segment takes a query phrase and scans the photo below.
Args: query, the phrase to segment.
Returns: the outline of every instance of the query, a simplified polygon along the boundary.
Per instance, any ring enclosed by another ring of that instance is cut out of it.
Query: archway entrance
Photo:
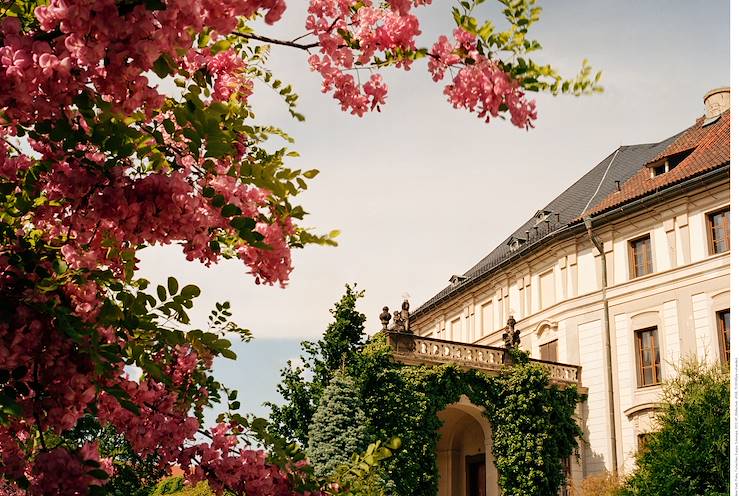
[[[499,496],[498,478],[492,453],[492,434],[489,424],[482,414],[482,410],[463,396],[458,403],[450,405],[437,415],[443,423],[440,433],[441,437],[437,446],[437,464],[440,472],[439,489],[439,496]]]

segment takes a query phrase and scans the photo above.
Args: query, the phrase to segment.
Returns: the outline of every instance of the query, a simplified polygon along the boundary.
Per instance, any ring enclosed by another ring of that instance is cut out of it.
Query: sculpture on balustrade
[[[515,328],[516,321],[513,316],[510,316],[507,322],[506,330],[503,335],[504,344],[507,349],[516,348],[520,345],[520,331]]]
[[[382,326],[382,330],[389,330],[397,332],[404,332],[411,333],[410,324],[410,306],[408,301],[406,298],[402,303],[400,311],[393,311],[392,317],[387,306],[383,307],[383,311],[380,315],[380,319]],[[393,324],[391,328],[387,328],[391,318],[393,319]]]

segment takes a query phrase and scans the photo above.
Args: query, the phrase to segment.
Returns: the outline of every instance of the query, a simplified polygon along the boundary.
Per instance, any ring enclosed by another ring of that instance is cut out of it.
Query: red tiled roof
[[[651,160],[640,170],[621,185],[620,191],[616,191],[607,196],[597,205],[588,211],[583,217],[591,216],[600,213],[641,197],[670,185],[675,184],[728,163],[730,159],[730,111],[723,113],[718,121],[702,128],[704,118],[699,118],[694,126],[688,129],[661,153]],[[656,177],[652,177],[651,167],[663,159],[682,153],[690,153],[675,168]]]

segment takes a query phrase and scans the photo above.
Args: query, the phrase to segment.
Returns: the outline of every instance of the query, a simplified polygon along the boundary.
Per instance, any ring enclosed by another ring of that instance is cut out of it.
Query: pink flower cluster
[[[163,53],[177,58],[177,50],[191,47],[193,32],[199,32],[208,27],[216,33],[228,34],[236,27],[239,16],[249,17],[263,10],[267,23],[278,21],[287,7],[284,0],[167,0],[165,10],[148,10],[142,2],[123,14],[115,0],[52,0],[49,4],[36,8],[36,14],[42,30],[48,33],[61,33],[46,41],[38,41],[32,36],[21,32],[19,20],[14,17],[6,17],[0,21],[0,34],[3,40],[0,50],[0,108],[7,110],[7,118],[28,124],[38,120],[59,118],[79,92],[90,87],[127,114],[141,108],[152,109],[159,107],[163,98],[149,82],[145,74]]]
[[[245,101],[253,93],[253,83],[245,75],[244,69],[246,65],[243,59],[236,54],[232,49],[214,55],[207,63],[207,68],[215,78],[213,98],[220,101],[228,101],[233,94],[238,100]]]
[[[34,493],[47,495],[74,496],[80,493],[70,488],[84,488],[95,485],[102,485],[106,480],[90,475],[91,467],[96,465],[109,475],[113,475],[113,468],[110,460],[100,460],[97,443],[86,443],[78,452],[73,453],[62,447],[58,447],[40,454],[34,464],[32,476]]]
[[[452,45],[446,36],[440,36],[430,52],[428,67],[434,81],[441,81],[448,70],[457,71],[449,85],[445,86],[444,93],[455,108],[465,108],[483,118],[488,122],[491,117],[498,117],[502,104],[508,107],[513,125],[529,129],[537,116],[535,102],[526,98],[518,83],[505,72],[501,70],[495,62],[477,53],[475,46],[475,36],[458,27],[453,34],[457,45]],[[463,58],[470,58],[475,62],[462,64]]]
[[[333,96],[340,102],[342,109],[361,116],[369,110],[378,109],[385,103],[387,87],[379,74],[374,74],[362,86],[351,72],[355,66],[362,66],[372,62],[374,56],[389,52],[410,53],[416,49],[415,39],[421,33],[417,17],[410,13],[411,6],[431,3],[425,0],[405,0],[390,2],[389,7],[375,6],[371,0],[366,1],[354,9],[354,3],[347,0],[310,0],[306,28],[317,37],[320,45],[320,53],[309,56],[309,65],[323,77],[323,91],[327,93],[333,91]],[[409,69],[411,59],[401,56],[396,65]],[[358,50],[351,49],[349,41],[357,41]]]
[[[210,485],[215,491],[220,492],[227,488],[237,494],[261,496],[277,496],[320,495],[320,493],[298,493],[294,491],[288,468],[280,468],[267,462],[266,454],[263,450],[245,449],[238,447],[238,438],[228,425],[221,423],[210,430],[211,442],[201,443],[184,450],[183,457],[196,461],[186,476],[193,482],[205,479],[216,481]]]

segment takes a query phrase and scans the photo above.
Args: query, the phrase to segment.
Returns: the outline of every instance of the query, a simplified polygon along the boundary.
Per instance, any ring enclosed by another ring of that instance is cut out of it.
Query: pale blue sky
[[[463,272],[505,239],[509,233],[618,146],[661,140],[692,124],[702,112],[702,97],[708,89],[729,84],[729,1],[646,1],[544,0],[542,19],[531,34],[545,46],[538,58],[572,74],[585,56],[603,73],[604,94],[582,98],[537,96],[539,115],[535,130],[523,131],[501,120],[486,124],[467,112],[452,109],[441,94],[442,86],[431,81],[423,62],[410,72],[392,70],[385,74],[390,87],[389,102],[382,112],[359,119],[341,112],[331,97],[320,93],[320,78],[306,69],[305,53],[275,47],[270,65],[281,79],[291,82],[301,96],[298,109],[308,117],[306,123],[293,122],[279,101],[260,88],[254,97],[260,121],[282,127],[295,137],[301,157],[290,164],[297,168],[322,170],[301,202],[310,215],[306,223],[325,231],[336,228],[342,231],[339,248],[311,247],[295,254],[295,268],[289,289],[255,286],[239,263],[227,263],[208,269],[185,261],[176,248],[156,248],[143,254],[140,273],[158,281],[171,274],[204,288],[195,320],[203,320],[215,301],[231,300],[237,320],[254,331],[256,341],[239,347],[239,361],[216,367],[226,383],[241,389],[244,411],[260,410],[258,404],[272,398],[279,369],[289,357],[296,357],[298,340],[319,336],[330,319],[328,310],[341,294],[345,282],[356,282],[368,292],[359,308],[368,314],[369,331],[380,327],[376,316],[383,305],[398,307],[402,293],[409,292],[414,308],[443,288],[451,274]],[[451,31],[450,3],[439,0],[422,14],[424,37]],[[297,37],[306,2],[290,0],[286,22],[268,31],[275,36]],[[497,18],[498,1],[489,0],[480,11]]]

